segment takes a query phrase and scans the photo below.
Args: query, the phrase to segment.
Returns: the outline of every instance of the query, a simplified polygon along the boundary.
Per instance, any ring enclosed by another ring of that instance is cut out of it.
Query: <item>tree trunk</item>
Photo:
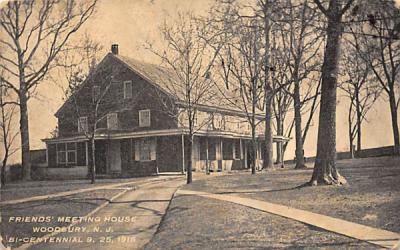
[[[192,161],[193,139],[193,135],[191,134],[189,135],[188,146],[188,152],[187,156],[188,160],[187,171],[187,184],[193,183],[192,182]]]
[[[27,104],[28,100],[27,95],[27,87],[25,83],[21,82],[19,97],[20,105],[20,126],[21,148],[21,154],[23,174],[23,180],[26,181],[31,180],[31,169],[30,152],[29,129],[28,109]]]
[[[398,119],[398,115],[397,111],[396,100],[394,90],[391,89],[390,93],[389,91],[389,98],[391,115],[392,123],[393,136],[394,144],[394,155],[400,155],[400,141],[399,136]]]
[[[252,147],[249,155],[250,159],[251,167],[251,172],[252,174],[256,174],[256,169],[257,145],[255,130],[256,130],[254,123],[253,121],[252,128]],[[255,120],[254,117],[254,112],[253,115],[253,120]]]
[[[265,5],[263,10],[264,14],[264,28],[265,50],[264,60],[265,68],[264,66],[265,76],[264,88],[265,102],[265,148],[263,153],[264,157],[263,162],[263,169],[267,169],[272,170],[274,169],[273,158],[273,148],[272,125],[272,100],[273,96],[272,94],[272,90],[269,83],[269,72],[270,64],[269,60],[270,54],[270,22],[269,18],[270,18],[269,8]]]
[[[276,164],[279,164],[283,166],[283,146],[281,141],[277,142],[276,143]],[[283,136],[284,131],[283,126],[282,116],[280,115],[279,115],[276,117],[277,121],[277,135],[282,136]]]
[[[6,178],[5,174],[6,175],[5,171],[7,162],[7,158],[8,152],[6,152],[5,155],[6,155],[4,159],[3,160],[1,171],[1,183],[0,187],[4,187],[6,183]]]
[[[209,163],[210,165],[209,156],[209,150],[208,137],[206,137],[206,174],[209,175],[210,173],[210,168]]]
[[[354,157],[354,147],[353,143],[354,139],[353,134],[352,114],[353,103],[354,97],[352,97],[350,101],[350,103],[348,113],[348,131],[349,147],[349,151],[351,159],[355,158]]]
[[[91,174],[91,183],[94,184],[96,180],[96,166],[95,159],[96,161],[95,151],[96,153],[95,144],[95,136],[93,135],[91,139],[92,151],[92,157]]]
[[[357,153],[359,153],[360,152],[362,148],[361,143],[361,134],[362,130],[361,129],[362,121],[361,106],[361,105],[359,97],[359,91],[357,87],[355,93],[357,107],[356,107],[357,125]]]
[[[302,169],[306,168],[306,166],[304,160],[303,138],[302,137],[302,123],[301,110],[300,89],[300,85],[298,80],[295,80],[294,85],[294,101],[295,123],[295,131],[296,147],[295,151],[296,161],[295,169]]]
[[[341,33],[341,23],[340,6],[339,1],[331,1],[329,9],[327,32],[327,41],[324,56],[324,60],[322,70],[322,78],[321,101],[319,117],[318,137],[317,146],[317,154],[313,174],[309,184],[313,185],[345,184],[346,180],[339,173],[336,167],[336,110],[337,88],[337,82],[340,41]]]
[[[273,170],[274,169],[273,158],[273,146],[272,125],[272,98],[273,97],[269,96],[266,99],[266,105],[265,103],[266,108],[265,112],[265,145],[264,154],[263,165],[263,169]]]

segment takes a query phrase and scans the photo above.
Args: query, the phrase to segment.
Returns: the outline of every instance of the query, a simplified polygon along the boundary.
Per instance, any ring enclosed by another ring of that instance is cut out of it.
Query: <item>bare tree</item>
[[[339,60],[342,29],[342,17],[351,6],[354,0],[339,1],[341,0],[330,0],[327,7],[320,0],[314,0],[320,10],[324,15],[327,21],[326,34],[326,45],[324,53],[324,60],[322,68],[321,99],[319,118],[317,150],[317,154],[315,162],[313,174],[310,181],[310,185],[338,184],[342,184],[346,183],[345,178],[340,175],[336,166],[336,111],[337,89],[338,65]]]
[[[351,46],[344,50],[344,54],[342,62],[342,74],[345,79],[345,81],[338,86],[345,92],[349,100],[348,119],[349,151],[353,159],[354,155],[354,147],[353,147],[355,138],[357,138],[357,152],[360,152],[362,148],[361,144],[362,134],[362,124],[365,119],[366,121],[366,115],[380,95],[382,88],[376,84],[372,76],[372,71],[370,67],[357,53],[354,47]]]
[[[15,130],[14,132],[12,124],[14,121],[14,116],[16,112],[16,106],[13,102],[9,100],[9,92],[5,85],[0,82],[0,135],[2,156],[1,175],[1,179],[0,188],[5,185],[6,181],[6,168],[9,158],[19,149],[13,146],[18,133]]]
[[[2,80],[18,97],[20,120],[20,126],[21,146],[23,173],[23,179],[28,181],[31,177],[30,174],[31,166],[30,159],[28,107],[28,101],[34,92],[37,86],[42,83],[47,74],[54,66],[54,60],[70,39],[93,14],[97,0],[84,1],[68,0],[64,1],[54,0],[40,0],[38,1],[9,1],[0,11],[0,21],[1,33],[4,34],[0,39],[0,44],[4,45],[5,49],[1,51],[0,57],[4,63],[0,67],[4,70],[6,75]]]
[[[106,114],[101,107],[106,101],[106,97],[112,84],[113,80],[109,73],[110,69],[102,67],[96,70],[98,64],[97,62],[103,49],[100,43],[89,38],[90,37],[86,34],[81,44],[69,48],[63,51],[56,60],[56,64],[60,69],[61,77],[64,77],[68,85],[66,89],[64,89],[66,102],[72,107],[72,112],[75,118],[74,120],[78,122],[78,131],[84,134],[91,146],[91,152],[88,154],[90,158],[89,175],[92,185],[96,180],[96,161],[95,157],[96,153],[95,138],[98,127],[98,123],[104,119]],[[94,74],[97,74],[97,79],[101,79],[101,82],[96,82],[98,85],[98,93],[88,90],[93,95],[87,96],[80,92],[86,82],[94,81]],[[80,120],[81,117],[86,117],[86,123]]]
[[[400,42],[399,38],[400,32],[400,11],[392,1],[385,1],[378,0],[369,2],[366,6],[358,7],[360,13],[355,13],[362,20],[356,20],[358,25],[354,25],[350,27],[353,40],[353,45],[357,50],[359,56],[366,61],[373,73],[377,82],[381,85],[383,92],[387,95],[390,109],[394,146],[394,154],[400,154],[400,140],[398,120],[398,109],[400,101],[398,90],[399,88],[398,82],[400,71]],[[374,12],[369,12],[372,8]]]
[[[212,14],[213,19],[211,23],[216,26],[216,34],[220,34],[221,39],[217,40],[217,43],[224,43],[223,47],[220,51],[219,59],[221,63],[222,78],[227,86],[236,91],[236,96],[242,100],[234,99],[239,108],[246,113],[252,130],[252,146],[251,151],[255,151],[257,145],[256,136],[257,125],[261,124],[258,113],[263,113],[264,131],[263,164],[262,169],[273,169],[274,165],[272,159],[272,128],[273,110],[272,106],[274,94],[279,90],[273,88],[270,71],[271,66],[270,63],[270,38],[271,22],[274,11],[272,9],[274,6],[272,2],[259,0],[252,3],[245,3],[233,0],[224,2],[218,5]],[[252,173],[255,173],[255,157],[251,157],[254,158]],[[223,23],[222,27],[217,24]]]
[[[167,110],[172,110],[172,116],[183,116],[184,118],[179,121],[187,130],[188,159],[186,168],[187,172],[187,183],[192,183],[192,159],[193,143],[194,137],[199,128],[196,123],[199,105],[209,105],[210,102],[217,102],[216,94],[211,75],[211,70],[215,57],[216,53],[209,53],[206,42],[202,39],[204,30],[191,12],[185,13],[179,13],[177,20],[169,23],[166,21],[160,29],[162,37],[162,42],[166,49],[160,50],[156,50],[151,43],[147,43],[146,47],[161,59],[162,63],[165,67],[166,72],[170,77],[169,81],[165,82],[165,87],[169,93],[167,104],[178,103],[180,108],[178,110],[170,106]],[[212,56],[206,56],[207,54]]]
[[[271,53],[270,68],[271,82],[274,89],[278,89],[284,83],[284,87],[274,95],[272,106],[274,111],[274,122],[276,133],[279,136],[290,137],[294,126],[294,120],[286,129],[285,125],[287,116],[290,112],[293,101],[292,95],[293,87],[288,73],[290,65],[285,54],[289,52],[281,45],[281,41],[277,35],[277,32],[272,31],[271,47],[270,52]],[[281,164],[283,167],[283,161],[286,148],[287,142],[278,142],[276,145],[276,164]]]
[[[232,63],[231,68],[232,76],[234,76],[235,80],[230,82],[231,85],[236,83],[236,91],[240,94],[241,102],[236,103],[242,105],[240,108],[245,111],[249,123],[251,127],[252,148],[251,152],[252,156],[251,158],[252,174],[255,174],[256,169],[257,149],[257,144],[258,142],[256,137],[257,127],[260,123],[257,113],[262,113],[259,111],[263,110],[265,101],[264,97],[263,70],[262,39],[260,35],[259,26],[254,24],[254,23],[251,19],[250,23],[239,26],[237,31],[240,36],[237,48],[237,56],[233,56],[230,60]]]
[[[296,169],[300,169],[305,167],[303,146],[311,120],[316,109],[316,102],[319,95],[319,90],[320,84],[315,84],[314,78],[320,69],[320,50],[323,40],[324,33],[320,31],[321,15],[310,2],[306,0],[300,1],[294,1],[288,0],[282,5],[283,16],[283,20],[276,25],[282,46],[283,62],[288,63],[287,77],[293,86],[293,88],[284,89],[293,98],[294,114],[294,121],[296,144],[296,149],[295,153],[296,159]],[[302,116],[309,103],[312,103],[308,113],[308,117],[305,129],[303,129]]]

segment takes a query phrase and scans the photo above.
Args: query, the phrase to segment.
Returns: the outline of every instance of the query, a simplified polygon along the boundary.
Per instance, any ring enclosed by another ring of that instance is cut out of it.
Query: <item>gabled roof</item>
[[[129,57],[118,55],[113,55],[135,72],[139,74],[139,75],[171,96],[177,99],[177,101],[185,102],[186,86],[180,82],[179,78],[176,73],[172,70],[162,66],[143,62]],[[212,106],[217,108],[219,107],[227,109],[239,111],[239,110],[229,103],[226,98],[218,87],[211,83],[203,85],[208,87],[207,92],[204,96],[202,101],[197,102],[198,105],[203,106]],[[210,81],[205,78],[202,79],[205,81]]]
[[[97,67],[101,64],[105,63],[107,58],[115,58],[141,77],[177,101],[183,104],[185,103],[185,92],[186,90],[184,84],[180,84],[178,77],[174,71],[158,65],[143,62],[129,57],[108,53],[102,61],[101,61]],[[244,113],[239,108],[232,104],[232,101],[227,101],[227,91],[223,88],[213,84],[212,83],[207,91],[208,95],[203,102],[199,102],[197,106],[202,107],[205,109],[216,109],[227,112],[233,112]],[[56,113],[56,117],[70,100],[68,99],[59,109]],[[82,83],[81,88],[88,82],[88,78]],[[204,82],[208,80],[204,78]]]
[[[55,115],[57,118],[59,114],[67,105],[69,103],[72,101],[71,98],[73,96],[69,96],[68,98],[58,110],[56,111]],[[80,88],[81,89],[89,82],[90,76],[89,76],[79,85],[79,89],[73,94],[75,94],[80,91]],[[102,59],[100,63],[98,63],[95,69],[96,70],[100,65],[104,64],[107,59],[108,58],[109,58],[111,53],[109,53]]]

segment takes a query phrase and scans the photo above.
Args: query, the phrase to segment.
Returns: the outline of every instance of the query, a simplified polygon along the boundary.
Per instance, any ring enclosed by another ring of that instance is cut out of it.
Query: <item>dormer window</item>
[[[150,127],[151,120],[150,111],[149,109],[145,110],[140,110],[139,113],[139,127]]]
[[[100,96],[100,86],[95,85],[94,87],[93,85],[92,92],[92,102],[95,103],[97,102]]]
[[[118,118],[117,113],[111,113],[107,114],[107,128],[111,130],[119,129],[118,128]]]
[[[78,122],[78,132],[80,133],[84,132],[88,132],[88,121],[86,116],[84,117],[79,117]]]
[[[132,81],[124,81],[123,83],[124,93],[123,91],[124,95],[124,99],[129,99],[133,97],[132,92]]]

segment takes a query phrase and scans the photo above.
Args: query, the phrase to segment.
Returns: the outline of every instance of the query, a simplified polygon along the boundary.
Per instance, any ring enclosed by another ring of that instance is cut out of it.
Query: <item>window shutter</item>
[[[156,140],[152,140],[151,143],[150,148],[151,146],[150,156],[151,160],[156,160]]]
[[[135,154],[134,157],[135,161],[139,161],[140,159],[140,151],[139,149],[140,145],[140,141],[138,140],[134,140],[136,141],[133,141],[135,148],[134,146],[135,150]]]

